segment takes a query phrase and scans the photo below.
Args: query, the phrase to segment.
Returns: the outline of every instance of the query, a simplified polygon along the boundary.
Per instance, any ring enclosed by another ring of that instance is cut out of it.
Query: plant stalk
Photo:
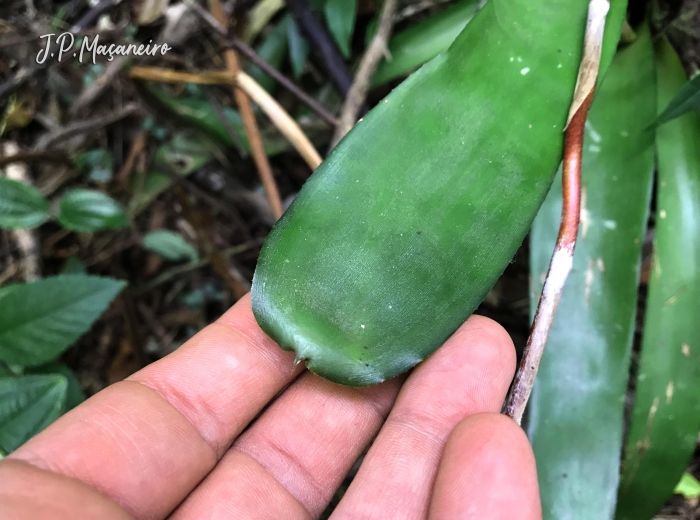
[[[559,232],[531,329],[519,368],[505,405],[505,414],[520,424],[529,399],[558,305],[567,278],[572,266],[580,219],[581,193],[581,167],[585,124],[588,112],[593,99],[598,74],[605,20],[609,7],[609,0],[590,0],[583,55],[566,127],[563,160],[563,196],[562,217]]]

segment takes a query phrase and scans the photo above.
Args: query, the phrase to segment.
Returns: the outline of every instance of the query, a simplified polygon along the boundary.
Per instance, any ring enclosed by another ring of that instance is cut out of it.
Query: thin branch
[[[315,17],[310,6],[306,0],[287,0],[287,5],[295,21],[303,34],[309,40],[313,47],[321,56],[324,65],[332,81],[343,96],[347,95],[352,83],[352,77],[342,56],[323,25]]]
[[[263,110],[282,134],[286,137],[299,152],[313,171],[320,165],[322,159],[320,155],[301,129],[294,120],[273,97],[252,78],[240,70],[237,77],[237,85],[248,94]]]
[[[234,86],[233,93],[241,115],[253,158],[274,216],[278,220],[284,211],[282,202],[269,161],[264,149],[263,143],[248,96],[243,90]],[[210,12],[222,26],[227,26],[227,19],[220,0],[210,0]],[[224,52],[228,71],[236,76],[240,69],[237,55],[235,50],[229,49]]]
[[[186,2],[208,24],[233,47],[248,58],[257,66],[268,74],[302,102],[315,112],[325,121],[333,126],[337,126],[338,120],[333,115],[311,97],[302,90],[288,78],[271,65],[263,58],[256,53],[254,49],[238,38],[234,37],[230,37],[228,30],[221,24],[208,12],[193,0],[186,0]]]
[[[37,152],[43,152],[58,143],[76,135],[92,132],[106,126],[110,125],[127,117],[137,113],[139,109],[138,105],[134,103],[130,103],[121,109],[96,118],[75,122],[60,128],[41,137],[33,149]]]
[[[213,93],[207,90],[206,92],[207,98],[212,107],[215,111],[219,120],[236,148],[240,156],[247,159],[248,154],[241,142],[238,135],[232,125],[230,120],[226,117],[223,106],[221,104]]]
[[[232,38],[231,44],[261,69],[268,74],[286,89],[320,116],[326,122],[334,126],[338,124],[338,119],[281,73],[261,57],[251,48],[242,41],[237,38]]]
[[[563,162],[563,197],[562,218],[558,236],[530,333],[516,377],[506,403],[505,413],[520,425],[533,386],[566,279],[573,265],[573,257],[579,226],[581,198],[581,164],[585,122],[594,94],[599,66],[604,23],[609,7],[609,0],[591,0],[585,36],[584,51],[566,129]]]
[[[378,27],[370,45],[361,59],[357,73],[344,103],[336,130],[331,143],[332,149],[354,125],[357,120],[358,114],[366,98],[370,85],[371,79],[381,60],[386,55],[388,41],[392,30],[395,12],[398,4],[398,0],[385,0],[381,13]]]

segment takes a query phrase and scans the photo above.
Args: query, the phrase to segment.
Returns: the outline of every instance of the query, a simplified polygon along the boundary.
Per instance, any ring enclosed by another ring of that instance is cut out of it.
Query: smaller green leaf
[[[258,55],[275,68],[279,68],[288,50],[288,25],[290,17],[287,13],[274,28],[267,33],[263,42],[255,48]],[[257,66],[251,65],[249,69],[250,75],[264,88],[269,91],[273,89],[275,82],[270,76]]]
[[[30,438],[44,429],[62,414],[65,404],[68,381],[63,375],[57,374],[49,375],[32,375],[16,377],[6,377],[0,379],[0,447],[8,453],[16,449]]]
[[[686,472],[682,475],[681,479],[674,490],[674,493],[682,495],[685,499],[695,499],[700,497],[700,482],[692,475]]]
[[[100,191],[81,189],[74,189],[67,192],[61,200],[58,221],[66,228],[80,232],[92,232],[107,229],[121,228],[129,225],[129,220],[125,210],[113,199]]]
[[[299,79],[303,73],[309,53],[309,46],[307,41],[301,34],[297,25],[294,20],[290,18],[287,25],[288,35],[289,52],[294,78]]]
[[[82,153],[76,157],[75,162],[79,169],[89,174],[89,179],[95,182],[107,182],[112,180],[114,168],[114,162],[112,154],[108,151],[102,148],[98,148]]]
[[[327,24],[329,29],[345,58],[350,57],[350,46],[356,18],[357,10],[357,0],[327,0],[325,4],[324,12]]]
[[[196,249],[183,238],[180,234],[167,230],[158,230],[146,234],[143,238],[143,244],[144,248],[168,260],[176,261],[183,260],[197,260],[198,256]]]
[[[59,374],[65,377],[68,383],[66,395],[65,412],[74,408],[86,400],[86,397],[78,380],[72,370],[67,366],[58,362],[50,362],[43,365],[29,369],[26,374]]]
[[[669,103],[665,109],[657,119],[656,125],[660,125],[681,116],[686,113],[692,110],[700,110],[700,73],[686,83]]]
[[[48,203],[37,189],[27,184],[6,178],[0,176],[0,227],[12,229],[25,228],[33,228],[43,223],[49,218]]]
[[[80,260],[75,256],[68,257],[59,274],[86,274],[87,270]]]
[[[25,284],[13,284],[0,288],[0,361],[21,366],[37,366],[53,360],[89,329],[125,285],[122,281],[102,277],[81,275],[60,275]]]
[[[173,183],[173,178],[166,172],[170,171],[184,177],[194,172],[210,161],[213,155],[212,146],[203,135],[195,135],[190,131],[182,131],[174,134],[171,139],[161,145],[156,151],[151,170],[144,176],[142,184],[134,179],[135,194],[129,202],[129,213],[133,216],[138,214],[146,208],[150,203]]]

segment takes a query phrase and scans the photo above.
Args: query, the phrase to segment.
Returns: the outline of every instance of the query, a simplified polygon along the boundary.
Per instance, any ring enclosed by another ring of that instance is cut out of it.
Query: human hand
[[[293,353],[284,352],[256,326],[247,295],[222,317],[170,355],[92,397],[0,462],[0,510],[3,518],[102,519],[146,518],[205,519],[214,518],[294,520],[319,517],[354,463],[379,431],[357,474],[331,518],[372,519],[456,518],[529,520],[541,518],[534,457],[524,433],[512,420],[498,414],[514,371],[515,353],[507,333],[490,319],[472,316],[437,352],[405,376],[368,388],[350,388],[331,383],[293,365]],[[260,411],[288,386],[258,418]]]

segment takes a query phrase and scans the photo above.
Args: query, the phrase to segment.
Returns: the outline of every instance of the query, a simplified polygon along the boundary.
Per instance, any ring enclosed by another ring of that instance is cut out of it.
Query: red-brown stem
[[[566,279],[573,263],[573,256],[579,227],[581,196],[581,167],[584,131],[587,114],[593,98],[594,91],[592,90],[572,118],[566,130],[563,160],[563,194],[562,217],[558,237],[528,339],[518,371],[506,404],[505,413],[520,425],[531,392]]]

